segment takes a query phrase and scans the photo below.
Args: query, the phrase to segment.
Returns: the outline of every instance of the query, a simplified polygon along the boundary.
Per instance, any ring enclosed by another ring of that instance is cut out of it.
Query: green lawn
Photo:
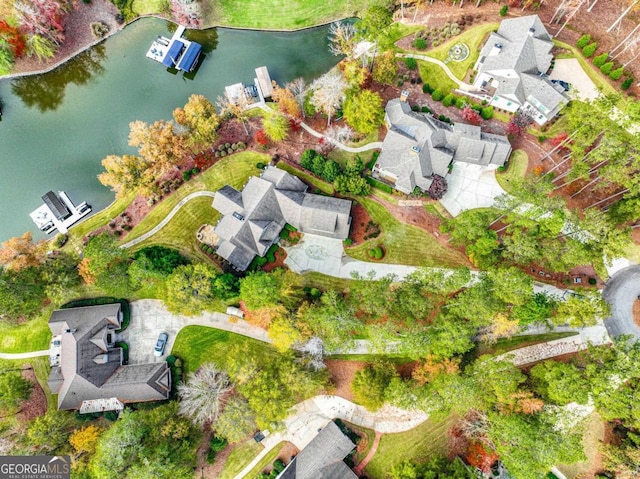
[[[218,478],[219,479],[232,479],[244,469],[248,463],[260,453],[263,447],[251,438],[242,443],[236,445],[228,457],[223,470]],[[249,475],[245,476],[250,479],[254,479],[254,476]]]
[[[301,275],[300,277],[303,287],[315,287],[323,291],[334,290],[343,291],[349,288],[352,280],[330,276],[315,272],[309,272]]]
[[[499,355],[513,350],[546,342],[576,335],[578,333],[572,332],[562,332],[558,333],[548,333],[537,335],[525,335],[508,338],[499,339],[495,344],[479,343],[474,351],[475,357],[479,357],[482,355]]]
[[[184,362],[185,370],[190,372],[195,371],[205,362],[212,361],[224,370],[227,359],[226,351],[235,346],[241,347],[243,351],[265,357],[276,354],[276,350],[266,343],[233,333],[204,326],[187,326],[178,332],[171,354],[181,358]]]
[[[323,1],[313,0],[255,0],[251,2],[234,0],[210,0],[205,8],[209,10],[205,19],[205,25],[214,25],[261,29],[288,30],[299,29],[321,24],[348,17],[356,16],[367,8],[371,1],[367,0],[327,0]]]
[[[373,221],[379,224],[382,232],[377,238],[371,239],[360,245],[346,250],[348,255],[356,259],[371,261],[367,253],[369,249],[379,244],[383,245],[386,250],[386,255],[380,262],[422,266],[430,266],[449,267],[468,266],[467,260],[460,252],[446,247],[439,243],[434,236],[419,228],[399,221],[392,216],[381,204],[370,198],[360,198],[359,200],[369,213]]]
[[[12,325],[4,321],[0,321],[0,352],[7,353],[20,353],[48,349],[51,336],[50,330],[48,326],[48,322],[52,309],[50,308],[45,308],[40,316],[18,325]]]
[[[253,479],[257,476],[262,473],[264,469],[271,465],[277,458],[281,451],[287,443],[283,441],[274,447],[245,477],[248,479]]]
[[[51,394],[47,381],[50,372],[49,357],[40,357],[26,360],[22,360],[22,363],[26,361],[33,366],[37,381],[43,390],[47,399],[47,408],[50,410],[57,409],[58,402],[57,395]]]
[[[450,79],[439,65],[423,61],[418,61],[420,76],[422,78],[423,82],[428,84],[435,89],[435,88],[439,88],[446,94],[456,89],[458,86],[454,81]]]
[[[439,421],[430,419],[413,429],[404,433],[384,434],[381,439],[378,449],[370,463],[366,466],[365,471],[370,479],[387,479],[389,470],[395,465],[405,461],[421,463],[433,457],[446,455],[448,451],[447,438],[447,432],[457,419],[453,416],[449,416]]]
[[[169,11],[169,2],[166,0],[133,0],[132,5],[132,9],[136,14],[140,15],[156,13],[163,13]]]
[[[468,70],[473,67],[479,55],[479,53],[487,37],[488,33],[498,28],[499,23],[489,23],[475,26],[452,38],[443,44],[435,48],[425,51],[427,55],[445,62],[448,56],[449,51],[452,46],[458,43],[462,43],[468,46],[470,53],[468,58],[461,62],[450,61],[446,64],[457,79],[464,80]]]
[[[524,150],[518,149],[513,152],[510,157],[507,169],[505,172],[496,172],[496,180],[506,192],[513,194],[512,187],[512,181],[524,178],[528,165],[528,155]]]
[[[582,442],[584,450],[587,460],[568,465],[560,464],[557,465],[558,469],[568,478],[588,477],[592,477],[594,465],[598,461],[599,451],[601,445],[605,438],[605,430],[604,423],[597,413],[594,412],[586,418]]]

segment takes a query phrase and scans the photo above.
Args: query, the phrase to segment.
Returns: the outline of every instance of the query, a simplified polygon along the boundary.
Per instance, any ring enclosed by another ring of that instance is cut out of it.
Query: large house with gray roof
[[[54,337],[60,340],[59,366],[52,367],[48,380],[48,385],[52,393],[58,395],[58,408],[64,410],[74,410],[78,409],[82,412],[94,412],[113,409],[121,409],[123,403],[140,402],[168,399],[171,388],[171,376],[167,361],[147,364],[123,365],[123,350],[116,346],[116,330],[121,328],[123,316],[120,303],[112,304],[64,309],[54,311],[48,323]]]
[[[334,422],[329,422],[322,430],[287,466],[276,479],[358,479],[357,475],[343,462],[345,457],[355,448],[355,444],[345,436]]]
[[[221,213],[222,217],[214,228],[214,232],[217,237],[217,254],[230,262],[232,266],[241,271],[245,271],[256,256],[264,256],[272,245],[278,241],[279,234],[287,223],[293,226],[302,232],[340,239],[348,238],[351,220],[351,201],[307,193],[307,187],[299,178],[282,170],[269,165],[263,171],[260,177],[251,177],[241,192],[227,185],[216,192],[212,207]]]
[[[474,67],[477,73],[474,83],[475,87],[489,95],[490,105],[512,112],[521,110],[529,115],[537,124],[542,125],[556,116],[561,108],[568,102],[562,86],[551,83],[546,77],[553,58],[551,52],[553,45],[552,38],[536,14],[502,21],[497,32],[492,32],[484,46]]]
[[[372,170],[372,175],[393,185],[395,189],[410,195],[417,188],[423,192],[427,192],[432,183],[434,175],[445,177],[452,162],[462,162],[490,168],[496,168],[505,164],[511,154],[511,146],[506,137],[482,132],[480,127],[461,123],[452,125],[438,120],[430,115],[412,111],[405,98],[391,100],[387,102],[385,120],[389,129],[381,148],[381,152]]]

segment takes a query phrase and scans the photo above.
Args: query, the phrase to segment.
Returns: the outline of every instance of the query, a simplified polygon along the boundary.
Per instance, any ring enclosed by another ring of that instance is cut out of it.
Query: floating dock
[[[34,211],[29,215],[39,229],[48,234],[52,233],[56,229],[61,233],[66,234],[69,227],[91,212],[91,206],[84,201],[76,207],[71,201],[64,191],[59,191],[57,194],[52,191],[50,191],[42,197],[44,204]]]
[[[183,26],[178,26],[177,30],[170,39],[163,36],[158,36],[151,46],[146,55],[147,57],[164,65],[169,68],[174,68],[181,71],[190,72],[195,68],[202,50],[202,46],[199,43],[190,41],[182,37],[186,28]]]
[[[260,107],[265,105],[265,99],[272,96],[273,92],[273,85],[266,65],[255,69],[256,77],[253,85],[246,85],[242,83],[238,83],[231,85],[225,87],[225,95],[230,102],[237,104],[241,102],[245,105],[245,109]]]

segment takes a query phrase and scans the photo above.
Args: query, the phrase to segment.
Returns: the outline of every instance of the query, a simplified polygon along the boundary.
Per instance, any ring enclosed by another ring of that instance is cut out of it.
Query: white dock
[[[62,220],[58,219],[47,204],[43,204],[29,215],[39,229],[48,234],[52,233],[56,229],[61,233],[66,234],[69,227],[91,212],[91,207],[85,202],[80,203],[77,207],[73,204],[67,195],[64,191],[59,191],[57,195],[68,209],[71,215]]]

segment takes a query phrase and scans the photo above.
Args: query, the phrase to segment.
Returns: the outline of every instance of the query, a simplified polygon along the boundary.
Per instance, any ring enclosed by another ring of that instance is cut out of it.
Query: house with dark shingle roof
[[[553,84],[545,77],[553,59],[551,52],[553,45],[551,37],[536,14],[502,21],[497,32],[491,33],[481,52],[474,68],[477,72],[473,86],[490,94],[490,105],[512,112],[521,110],[531,116],[536,123],[542,125],[556,116],[559,111],[568,101],[562,86]]]
[[[355,447],[351,440],[345,436],[334,422],[329,422],[322,430],[287,466],[276,479],[357,479],[357,475],[342,461]]]
[[[267,166],[259,177],[251,177],[241,192],[228,185],[216,191],[212,206],[223,215],[213,230],[218,237],[217,254],[229,261],[237,270],[245,271],[255,256],[265,256],[271,246],[277,242],[281,231],[287,223],[293,226],[303,233],[315,234],[332,238],[343,239],[348,237],[351,220],[351,201],[307,193],[307,187],[299,178],[273,166]]]
[[[385,119],[389,130],[383,142],[380,155],[372,170],[372,176],[390,183],[398,190],[410,195],[416,187],[425,192],[430,188],[434,174],[445,178],[451,163],[457,161],[490,168],[496,168],[505,164],[511,154],[511,146],[506,137],[482,132],[480,127],[461,123],[452,125],[438,120],[430,115],[412,111],[408,103],[403,98],[390,100],[387,104]]]
[[[168,399],[171,388],[171,376],[167,361],[147,364],[123,365],[123,350],[115,344],[116,330],[120,329],[122,322],[122,312],[120,303],[102,305],[64,309],[54,311],[48,323],[53,335],[60,337],[60,366],[52,367],[48,380],[48,385],[52,393],[58,395],[58,408],[64,410],[80,409],[85,405],[93,401],[116,398],[120,403],[141,402]]]

